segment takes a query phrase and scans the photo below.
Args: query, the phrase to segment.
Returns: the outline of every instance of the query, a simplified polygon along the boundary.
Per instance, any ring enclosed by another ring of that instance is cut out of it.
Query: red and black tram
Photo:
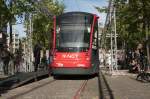
[[[54,22],[53,41],[53,47],[51,51],[52,59],[51,63],[50,64],[51,71],[53,75],[88,75],[95,74],[99,72],[99,63],[98,38],[98,16],[94,14],[83,12],[66,12],[68,13],[63,13],[62,15],[55,17],[54,18]]]

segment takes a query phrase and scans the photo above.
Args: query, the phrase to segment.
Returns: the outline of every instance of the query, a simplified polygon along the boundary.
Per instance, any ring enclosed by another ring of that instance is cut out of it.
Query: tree
[[[117,12],[116,10],[117,18],[117,32],[119,36],[120,41],[123,41],[125,45],[125,48],[136,48],[137,44],[140,43],[144,43],[146,47],[147,50],[146,50],[149,61],[150,61],[150,50],[149,46],[150,46],[149,42],[148,42],[150,38],[150,5],[150,1],[148,0],[129,0],[129,2],[126,2],[126,0],[115,0],[115,5]],[[103,11],[107,12],[108,11],[107,9],[109,8],[104,9],[102,8],[98,8],[97,6],[96,10],[97,8],[99,12]]]
[[[127,43],[129,48],[133,48],[133,46],[137,46],[138,43],[143,43],[146,47],[147,50],[146,50],[149,61],[150,61],[150,53],[148,41],[149,37],[150,23],[150,1],[148,0],[129,0],[129,3],[127,4],[124,3],[123,0],[117,0],[117,7],[119,12],[118,15],[118,24],[117,26],[119,27],[118,30],[118,32],[122,33],[120,35]]]
[[[8,10],[7,6],[3,0],[0,0],[0,30],[2,30],[2,29],[8,22],[10,18],[9,8]]]
[[[25,13],[25,15],[26,15],[37,12],[35,13],[37,14],[31,14],[34,16],[32,17],[34,30],[33,31],[33,41],[36,42],[37,40],[41,40],[46,47],[48,44],[48,37],[51,35],[47,33],[50,33],[52,26],[52,15],[57,15],[63,13],[64,9],[64,5],[56,0],[1,0],[0,3],[0,31],[9,21],[10,27],[10,43],[11,45],[12,37],[12,25],[15,24],[16,24],[16,18],[24,19],[23,18]],[[26,20],[26,23],[29,24],[28,20]]]
[[[58,2],[59,1],[49,0],[43,0],[45,1],[37,2],[38,3],[33,3],[34,7],[34,11],[29,14],[32,14],[33,29],[32,33],[33,43],[34,46],[37,41],[41,41],[42,45],[47,48],[48,48],[50,41],[49,41],[51,37],[52,33],[51,32],[53,24],[53,21],[52,20],[54,15],[58,15],[62,13],[63,13],[64,9],[64,5],[63,4]],[[29,25],[29,18],[25,18],[28,19],[26,22],[27,26]]]
[[[9,8],[10,15],[11,15],[9,20],[10,30],[10,45],[12,41],[12,25],[15,24],[16,20],[17,17],[21,19],[23,17],[23,13],[30,12],[32,9],[32,5],[30,5],[30,2],[32,1],[28,0],[5,0],[5,3],[9,3],[7,5],[8,10]]]
[[[22,19],[23,15],[23,13],[27,12],[31,10],[32,10],[32,6],[30,5],[29,5],[31,0],[0,0],[0,29],[1,31],[3,27],[7,25],[8,22],[10,26],[9,25],[10,29],[10,46],[12,42],[12,25],[15,24],[16,24],[16,18],[18,18]]]

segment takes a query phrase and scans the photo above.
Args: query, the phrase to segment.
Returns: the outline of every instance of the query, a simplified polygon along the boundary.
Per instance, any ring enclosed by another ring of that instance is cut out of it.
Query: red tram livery
[[[88,75],[95,74],[99,72],[99,64],[98,39],[98,16],[97,16],[94,14],[83,12],[66,12],[68,13],[63,13],[62,15],[55,17],[54,18],[54,22],[53,41],[53,46],[51,51],[52,59],[51,63],[50,64],[51,71],[53,75]]]

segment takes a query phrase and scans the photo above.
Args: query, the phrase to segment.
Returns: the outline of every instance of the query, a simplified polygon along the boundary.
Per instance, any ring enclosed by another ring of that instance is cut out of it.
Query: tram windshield
[[[83,51],[87,51],[89,49],[90,41],[90,33],[91,29],[92,17],[90,16],[77,14],[75,15],[63,16],[57,20],[56,31],[56,48],[58,51],[69,52]]]

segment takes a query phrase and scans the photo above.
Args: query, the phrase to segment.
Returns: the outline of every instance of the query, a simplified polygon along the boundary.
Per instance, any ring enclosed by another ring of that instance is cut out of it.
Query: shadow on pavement
[[[57,80],[86,80],[91,79],[97,76],[95,75],[53,75],[53,78]]]
[[[26,84],[34,82],[34,81],[43,79],[48,77],[48,72],[46,71],[40,71],[36,72],[22,73],[20,72],[15,74],[15,75],[12,76],[7,78],[7,79],[0,80],[0,95],[4,93],[7,93],[8,90],[21,86]]]
[[[19,94],[12,96],[14,97],[6,98],[9,99],[15,99],[26,94],[38,89],[51,83],[55,82],[57,80],[54,80],[50,81],[46,83],[42,84],[30,89],[30,90],[23,92]]]

